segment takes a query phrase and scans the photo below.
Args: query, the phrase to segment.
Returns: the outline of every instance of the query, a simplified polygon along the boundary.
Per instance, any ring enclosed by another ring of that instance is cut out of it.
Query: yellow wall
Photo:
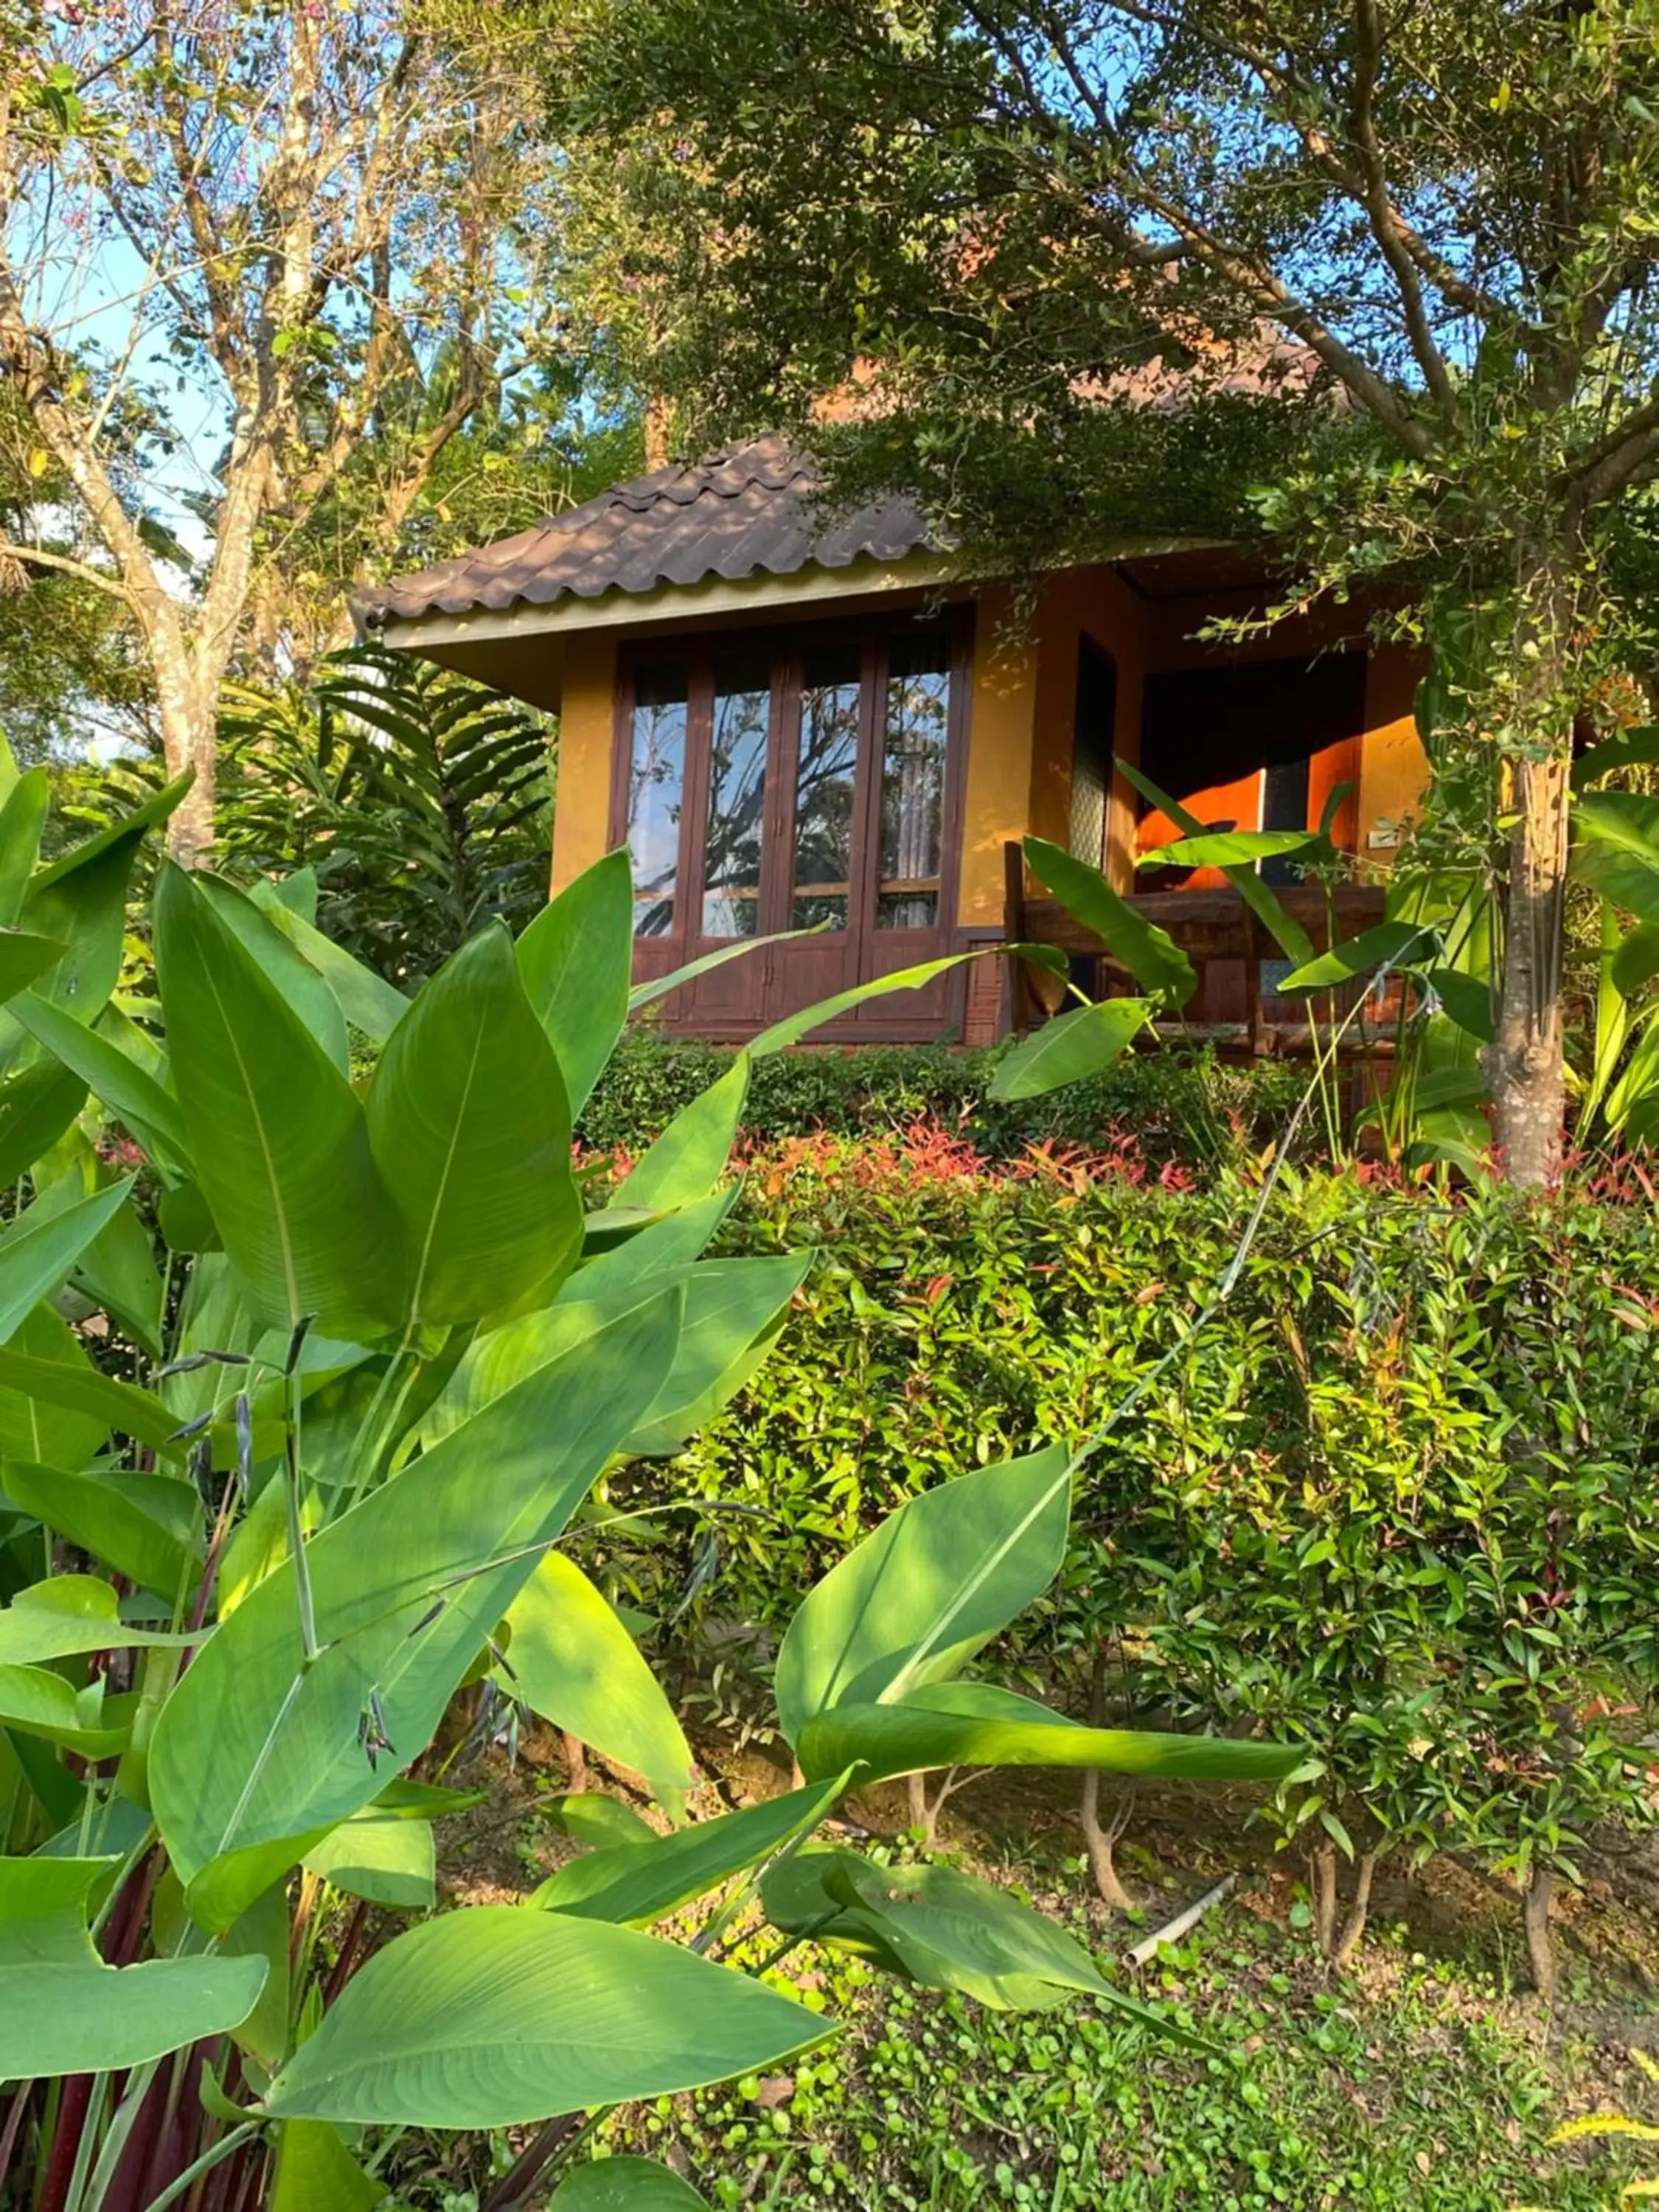
[[[1023,836],[1029,824],[1039,648],[1036,636],[1015,614],[1008,592],[993,588],[981,593],[976,608],[957,920],[962,927],[1000,926],[1004,913],[1003,848],[1006,840]]]
[[[1422,671],[1418,657],[1402,647],[1386,647],[1375,653],[1366,672],[1365,732],[1361,749],[1358,804],[1358,849],[1366,860],[1386,866],[1392,859],[1395,848],[1372,845],[1373,834],[1397,829],[1405,818],[1418,813],[1429,769],[1413,717],[1414,692]]]
[[[557,784],[550,889],[556,894],[605,854],[609,845],[617,662],[615,634],[602,631],[571,635],[567,646],[560,723]]]
[[[1139,755],[1140,695],[1146,668],[1146,617],[1142,600],[1111,569],[1102,568],[1072,571],[1044,580],[1033,608],[1019,604],[1006,587],[985,590],[977,605],[957,919],[963,927],[1000,924],[1004,913],[1004,845],[1030,832],[1064,845],[1069,835],[1071,771],[1079,643],[1085,635],[1113,656],[1117,668],[1115,746],[1131,762]],[[1115,881],[1129,873],[1133,808],[1123,788],[1115,793],[1108,829],[1109,865]]]

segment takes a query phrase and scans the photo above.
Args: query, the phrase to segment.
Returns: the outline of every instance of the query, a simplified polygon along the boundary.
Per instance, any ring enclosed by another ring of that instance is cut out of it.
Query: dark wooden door
[[[1334,792],[1356,778],[1364,716],[1364,654],[1336,653],[1314,660],[1291,660],[1155,674],[1146,682],[1140,760],[1147,776],[1207,826],[1243,830],[1316,828]],[[1248,1016],[1243,963],[1218,961],[1206,967],[1199,994],[1187,1009],[1188,1019],[1202,1024],[1244,1022]],[[1147,869],[1138,870],[1137,889],[1146,890],[1224,889],[1225,878],[1217,869]],[[1147,808],[1137,826],[1137,850],[1148,853],[1184,834],[1163,813]],[[1355,815],[1352,788],[1332,823],[1338,849],[1352,849]],[[1264,863],[1267,879],[1281,883],[1297,879],[1295,864]]]

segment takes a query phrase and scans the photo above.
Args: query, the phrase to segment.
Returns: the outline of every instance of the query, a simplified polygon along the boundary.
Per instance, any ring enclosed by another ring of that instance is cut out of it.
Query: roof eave
[[[763,572],[735,581],[713,575],[690,586],[665,582],[644,593],[615,588],[589,599],[569,593],[544,606],[522,602],[501,611],[479,609],[373,621],[374,611],[352,607],[356,637],[417,654],[434,649],[637,626],[665,620],[732,617],[766,608],[842,599],[889,591],[906,591],[960,580],[949,559],[925,548],[896,561],[868,557],[834,568],[814,564],[783,576]]]

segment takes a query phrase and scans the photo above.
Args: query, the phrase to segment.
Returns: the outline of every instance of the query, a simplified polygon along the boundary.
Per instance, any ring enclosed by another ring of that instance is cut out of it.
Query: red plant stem
[[[161,1866],[161,1852],[152,1849],[131,1873],[104,1931],[103,1956],[110,1965],[123,1966],[133,1963],[141,1942],[144,1922]]]
[[[98,2212],[139,2212],[152,2193],[144,2186],[155,2152],[163,2133],[173,2073],[172,2066],[162,2064],[152,2078],[131,2129]]]
[[[74,2075],[63,2079],[49,2154],[35,2212],[64,2212],[79,2151],[82,2136],[88,2115],[94,2078],[92,2075]]]
[[[342,1939],[338,1954],[325,1988],[323,2002],[325,2009],[337,2000],[355,1968],[370,1908],[368,1899],[360,1899],[356,1905]]]
[[[3,2130],[0,2130],[0,2189],[4,2186],[33,2091],[33,2082],[24,2082],[18,2087],[14,2095]]]
[[[544,2123],[502,2179],[483,2200],[482,2212],[513,2212],[522,2205],[538,2176],[555,2154],[583,2123],[580,2112],[556,2116]]]

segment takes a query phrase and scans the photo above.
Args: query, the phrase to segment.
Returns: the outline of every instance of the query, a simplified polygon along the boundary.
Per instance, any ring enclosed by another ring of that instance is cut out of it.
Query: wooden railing
[[[1281,951],[1236,890],[1160,891],[1131,896],[1127,903],[1168,933],[1200,972],[1215,963],[1238,963],[1243,970],[1242,1021],[1182,1024],[1192,1036],[1256,1054],[1310,1050],[1311,1032],[1298,1006],[1263,989],[1262,963],[1282,959]],[[1056,900],[1027,891],[1022,848],[1012,842],[1005,848],[1005,928],[1008,939],[1056,945],[1075,960],[1093,961],[1097,968],[1094,996],[1125,995],[1137,989],[1133,979],[1111,962],[1101,939],[1081,927]],[[1385,893],[1380,885],[1348,884],[1328,891],[1319,884],[1276,888],[1276,896],[1321,952],[1375,926],[1383,919]],[[1035,996],[1031,972],[1018,962],[1011,963],[1012,1024],[1021,1034],[1043,1011]],[[1374,1030],[1367,1048],[1376,1048]]]

